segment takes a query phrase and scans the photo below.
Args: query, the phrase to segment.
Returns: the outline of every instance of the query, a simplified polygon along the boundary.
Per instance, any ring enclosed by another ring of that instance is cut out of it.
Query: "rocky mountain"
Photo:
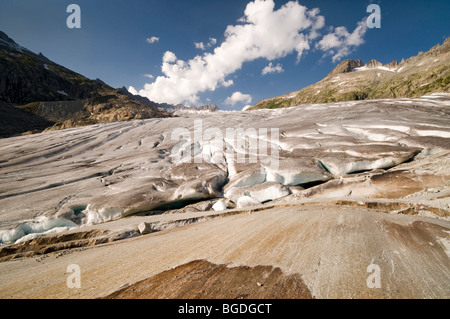
[[[373,59],[364,65],[361,60],[346,60],[342,62],[322,80],[299,91],[261,101],[249,109],[272,108],[281,108],[294,106],[302,104],[325,103],[344,101],[389,98],[418,97],[438,92],[450,92],[450,38],[447,38],[442,45],[438,44],[425,53],[421,52],[416,56],[400,62],[394,61],[385,65]]]
[[[190,106],[182,104],[175,104],[177,105],[162,103],[161,104],[157,104],[157,107],[161,110],[166,111],[171,113],[184,112],[191,112],[202,111],[215,112],[220,110],[217,105],[213,104],[209,105],[194,106]]]
[[[138,99],[126,95],[119,90],[114,89],[107,85],[99,79],[91,80],[81,75],[51,61],[40,53],[36,54],[18,44],[4,33],[0,31],[0,101],[1,113],[9,113],[8,120],[1,119],[1,136],[7,136],[35,130],[40,130],[51,127],[54,129],[114,121],[169,116],[167,112],[162,111],[151,105],[143,103]]]
[[[119,91],[121,93],[141,102],[149,106],[154,107],[167,112],[174,113],[178,111],[205,111],[214,112],[220,110],[217,105],[213,104],[209,105],[193,106],[189,106],[182,104],[177,104],[177,105],[165,103],[157,103],[152,101],[146,97],[138,95],[134,95],[128,91],[124,86]]]
[[[202,111],[215,112],[221,110],[214,104],[209,105],[193,106],[188,106],[181,104],[177,104],[179,105],[175,105],[172,110],[175,112],[180,111]]]

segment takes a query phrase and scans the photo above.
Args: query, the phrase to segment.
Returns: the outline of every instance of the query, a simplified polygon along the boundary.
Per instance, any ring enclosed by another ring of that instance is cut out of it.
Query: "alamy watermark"
[[[66,270],[66,273],[69,273],[69,276],[67,277],[66,284],[69,289],[77,289],[81,288],[81,268],[79,265],[75,264],[69,264]]]
[[[367,273],[371,273],[370,274],[367,279],[366,283],[368,288],[371,289],[377,289],[381,288],[381,270],[380,266],[372,263],[367,267]]]
[[[66,12],[71,14],[67,18],[66,23],[67,27],[71,29],[77,29],[81,28],[81,9],[79,5],[75,4],[71,4],[67,7]],[[372,4],[367,7],[367,11],[370,15],[366,21],[367,27],[371,29],[376,28],[381,28],[381,9],[379,5],[375,4]]]
[[[279,138],[280,132],[279,128],[248,128],[244,130],[243,128],[226,128],[224,131],[216,127],[203,129],[203,120],[194,120],[194,130],[190,131],[186,128],[176,128],[172,133],[170,137],[172,141],[180,141],[172,148],[171,155],[172,159],[176,162],[201,164],[202,163],[225,164],[234,162],[239,164],[254,163],[259,163],[274,170],[279,169]]]
[[[70,4],[67,8],[66,12],[71,14],[67,17],[66,24],[68,28],[72,29],[77,28],[77,29],[81,28],[81,9],[79,5],[75,4]]]
[[[381,10],[380,6],[375,4],[372,4],[368,6],[367,11],[369,13],[371,13],[367,20],[366,21],[367,27],[371,29],[376,28],[381,28]]]

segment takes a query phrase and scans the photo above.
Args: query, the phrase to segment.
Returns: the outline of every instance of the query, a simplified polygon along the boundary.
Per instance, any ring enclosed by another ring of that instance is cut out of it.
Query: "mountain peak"
[[[356,68],[361,67],[363,66],[363,62],[359,59],[360,60],[354,60],[348,59],[350,60],[345,60],[337,65],[336,67],[327,77],[333,77],[339,74],[346,73],[350,72]]]
[[[0,31],[0,40],[4,40],[3,41],[8,43],[11,44],[17,45],[17,43],[7,35],[4,32]]]
[[[442,45],[438,44],[431,49],[430,48],[429,53],[440,54],[444,54],[448,52],[450,52],[450,37],[448,37],[443,43]]]
[[[370,68],[374,68],[378,67],[383,66],[380,62],[374,59],[372,59],[372,60],[368,62],[365,66],[365,67]]]

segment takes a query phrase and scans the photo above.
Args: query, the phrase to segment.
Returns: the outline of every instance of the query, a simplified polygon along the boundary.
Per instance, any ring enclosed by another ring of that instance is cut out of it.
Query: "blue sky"
[[[92,79],[99,78],[113,87],[130,87],[154,100],[200,104],[217,104],[221,109],[238,110],[247,104],[254,104],[263,99],[299,90],[322,79],[343,59],[362,59],[364,63],[374,58],[383,63],[410,57],[444,41],[450,30],[450,2],[431,0],[410,1],[378,0],[322,0],[276,1],[271,8],[271,0],[199,0],[195,1],[179,0],[34,0],[0,0],[0,30],[6,33],[18,43],[34,52],[41,52],[53,61]],[[382,22],[381,29],[364,29],[357,24],[368,17],[367,8],[370,3],[378,4],[381,9]],[[68,29],[66,7],[73,2],[81,7],[81,29]],[[261,39],[256,40],[247,36],[262,33]],[[277,39],[283,40],[281,46],[273,46]],[[324,42],[327,35],[331,36],[335,41]],[[225,34],[228,26],[233,26],[231,33]],[[146,39],[159,38],[151,44]],[[311,24],[303,29],[302,21]],[[299,45],[303,40],[310,48]],[[245,39],[254,44],[246,46]],[[273,72],[263,74],[264,68]],[[162,71],[164,57],[166,70]],[[287,3],[290,9],[283,10]]]

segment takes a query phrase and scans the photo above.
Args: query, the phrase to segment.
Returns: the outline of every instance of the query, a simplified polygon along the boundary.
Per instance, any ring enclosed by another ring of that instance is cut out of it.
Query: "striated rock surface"
[[[250,211],[237,212],[196,222],[182,222],[180,214],[130,218],[102,225],[112,230],[138,224],[144,219],[158,223],[167,223],[167,217],[179,219],[178,226],[150,234],[103,244],[39,255],[0,263],[0,298],[176,298],[336,298],[449,298],[449,222],[440,219],[392,213],[393,203],[381,202],[365,202],[362,198],[357,202],[340,202],[302,203]],[[81,289],[69,289],[66,283],[69,273],[64,273],[67,266],[76,263],[81,269]],[[380,289],[369,285],[374,265],[378,266]],[[190,219],[200,216],[189,214]]]
[[[0,220],[10,233],[2,232],[2,243],[21,238],[22,231],[14,231],[14,226],[41,216],[51,219],[62,218],[78,225],[95,224],[135,214],[178,209],[197,202],[225,197],[237,205],[240,197],[250,197],[254,203],[263,203],[282,198],[294,193],[300,196],[320,192],[321,187],[328,190],[330,185],[347,185],[333,188],[336,194],[345,195],[351,193],[389,198],[388,194],[409,195],[407,190],[415,191],[444,185],[450,175],[446,167],[429,172],[413,168],[413,163],[433,164],[427,162],[437,159],[435,165],[446,162],[449,149],[449,99],[447,95],[404,100],[386,100],[302,106],[285,110],[248,113],[227,112],[186,114],[185,117],[113,123],[1,140],[0,168],[1,172],[0,201],[2,209]],[[248,129],[249,122],[255,127],[248,134],[275,128],[278,135],[253,136],[241,143],[225,134],[229,126]],[[384,180],[406,181],[409,173],[419,176],[416,183],[385,189],[376,185]],[[387,169],[390,174],[398,170],[405,177],[380,178]],[[210,140],[208,130],[220,133],[218,138]],[[358,174],[364,175],[353,185],[351,181]],[[253,144],[263,148],[251,149]]]

